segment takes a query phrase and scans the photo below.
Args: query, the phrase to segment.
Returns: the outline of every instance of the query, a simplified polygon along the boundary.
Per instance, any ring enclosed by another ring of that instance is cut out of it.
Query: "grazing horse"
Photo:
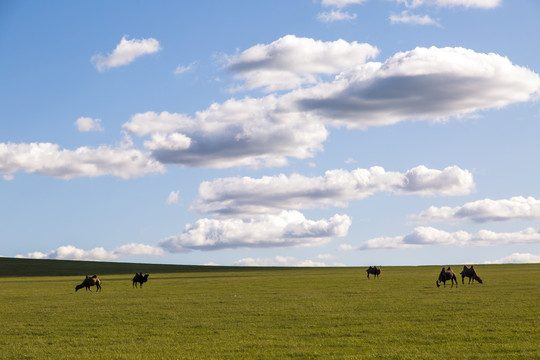
[[[474,280],[478,281],[481,285],[483,283],[482,279],[478,276],[472,264],[470,268],[464,265],[463,268],[462,272],[460,273],[462,277],[462,284],[464,284],[464,278],[467,277],[469,278],[469,284],[471,283],[471,279],[474,284]]]
[[[453,287],[455,280],[456,286],[456,288],[458,284],[457,279],[455,274],[451,269],[449,266],[447,270],[443,267],[436,282],[437,287],[440,287],[440,282],[444,283],[444,287],[446,286],[446,282],[447,280],[451,280],[452,286]]]
[[[141,273],[136,273],[132,280],[133,282],[133,287],[137,288],[137,282],[138,284],[139,282],[141,289],[144,282],[147,282],[149,275],[149,274],[142,275],[142,271]]]
[[[93,291],[89,288],[92,286],[96,286],[96,291],[101,291],[101,280],[96,276],[98,275],[94,275],[90,278],[87,274],[86,277],[81,284],[77,285],[75,289],[75,291],[79,291],[78,290],[83,288],[84,287],[88,292],[88,290]]]
[[[369,267],[366,271],[367,272],[367,276],[368,280],[370,278],[370,274],[374,275],[374,278],[378,278],[381,272],[380,267],[370,266]]]

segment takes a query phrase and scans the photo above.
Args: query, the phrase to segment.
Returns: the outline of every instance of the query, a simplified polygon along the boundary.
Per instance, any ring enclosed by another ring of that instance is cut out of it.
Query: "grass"
[[[21,276],[2,278],[0,317],[0,359],[9,359],[286,359],[540,359],[540,265],[479,265],[475,267],[486,283],[453,287],[437,288],[434,283],[441,267],[384,267],[379,280],[366,280],[365,268],[271,268],[169,267],[159,273],[152,272],[143,289],[132,289],[131,279],[133,274],[123,274],[113,266],[104,272],[96,271],[103,281],[103,292],[73,291],[88,270],[75,276],[70,269],[76,262],[40,263],[66,275],[53,277]],[[0,259],[0,271],[6,266],[6,259]],[[19,261],[8,259],[11,268]],[[93,263],[97,269],[104,264]]]

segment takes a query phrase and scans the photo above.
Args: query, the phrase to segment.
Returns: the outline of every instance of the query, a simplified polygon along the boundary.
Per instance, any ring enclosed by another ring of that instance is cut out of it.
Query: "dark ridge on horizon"
[[[221,272],[225,271],[238,272],[245,272],[265,270],[292,270],[305,269],[320,270],[344,267],[293,267],[271,266],[231,266],[197,265],[161,264],[118,262],[90,261],[80,260],[36,259],[0,257],[0,278],[5,277],[61,276],[81,276],[93,274],[104,275],[111,275],[132,274],[140,272],[147,273],[170,273]],[[461,268],[463,264],[443,264],[437,265],[394,266],[388,265],[381,268],[406,268],[411,267],[415,268],[424,267],[440,269],[440,266],[450,266],[457,268]],[[485,266],[540,265],[536,264],[506,263],[508,264],[473,264],[471,265]],[[367,266],[347,266],[346,268],[362,270],[362,275]]]
[[[133,274],[138,272],[149,273],[174,273],[197,272],[214,272],[227,270],[236,271],[247,271],[259,269],[261,267],[241,267],[225,266],[203,265],[188,265],[158,264],[115,262],[89,261],[77,260],[37,259],[0,257],[0,277],[39,276],[83,276],[86,274],[97,274],[101,275],[120,274]]]

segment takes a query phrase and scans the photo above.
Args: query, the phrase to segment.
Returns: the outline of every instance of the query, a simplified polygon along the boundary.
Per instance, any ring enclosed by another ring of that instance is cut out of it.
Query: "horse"
[[[138,284],[139,282],[141,289],[144,282],[147,282],[149,275],[149,274],[142,275],[142,271],[141,273],[136,273],[132,280],[133,282],[133,287],[137,288],[137,282]]]
[[[467,277],[469,278],[469,284],[471,283],[471,279],[474,284],[474,280],[478,281],[481,284],[483,284],[483,280],[478,276],[472,264],[470,268],[464,265],[463,268],[462,272],[460,273],[462,277],[462,284],[464,284],[464,278]]]
[[[374,279],[375,277],[378,278],[380,274],[380,271],[381,273],[380,267],[370,266],[369,267],[366,271],[367,272],[367,276],[368,280],[370,278],[370,274],[374,275]]]
[[[456,286],[456,288],[458,284],[457,279],[455,274],[451,269],[449,266],[447,270],[443,267],[436,282],[437,287],[440,287],[440,282],[444,283],[444,287],[446,287],[446,282],[447,280],[451,280],[452,286],[453,287],[455,280]]]
[[[78,290],[83,288],[84,287],[88,292],[88,290],[93,291],[89,288],[92,286],[96,286],[96,291],[101,291],[101,280],[96,276],[98,275],[94,275],[90,278],[87,274],[86,276],[82,283],[76,286],[75,291],[79,291]]]

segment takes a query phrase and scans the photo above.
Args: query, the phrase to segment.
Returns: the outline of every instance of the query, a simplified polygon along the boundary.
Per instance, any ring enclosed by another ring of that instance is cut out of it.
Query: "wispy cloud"
[[[179,191],[171,191],[169,195],[166,200],[166,204],[177,204],[179,201]]]
[[[357,14],[353,13],[351,13],[338,9],[336,10],[332,10],[328,12],[322,12],[317,15],[317,19],[322,22],[327,23],[335,22],[336,21],[353,20],[357,18]]]
[[[348,6],[348,5],[361,4],[368,0],[322,0],[321,3],[323,6],[332,7],[342,8]]]
[[[128,40],[125,35],[113,51],[113,52],[105,56],[99,54],[92,56],[91,61],[100,72],[113,68],[126,65],[132,62],[137,58],[144,55],[155,53],[161,50],[161,47],[158,40],[152,38],[144,39],[134,39]]]
[[[186,66],[180,65],[177,66],[174,72],[175,75],[179,75],[190,71],[195,67],[195,62],[192,63]]]
[[[244,258],[239,260],[234,263],[235,266],[275,266],[298,267],[323,267],[328,266],[323,262],[308,260],[299,260],[293,257],[283,256],[276,256],[272,258]]]
[[[388,18],[392,24],[398,24],[421,25],[433,25],[440,26],[438,22],[430,17],[429,15],[419,15],[413,14],[407,11],[403,11],[400,15],[393,14]]]
[[[406,7],[415,8],[421,6],[450,7],[478,8],[483,9],[491,9],[497,7],[501,4],[503,0],[393,0],[396,2],[404,4]]]

